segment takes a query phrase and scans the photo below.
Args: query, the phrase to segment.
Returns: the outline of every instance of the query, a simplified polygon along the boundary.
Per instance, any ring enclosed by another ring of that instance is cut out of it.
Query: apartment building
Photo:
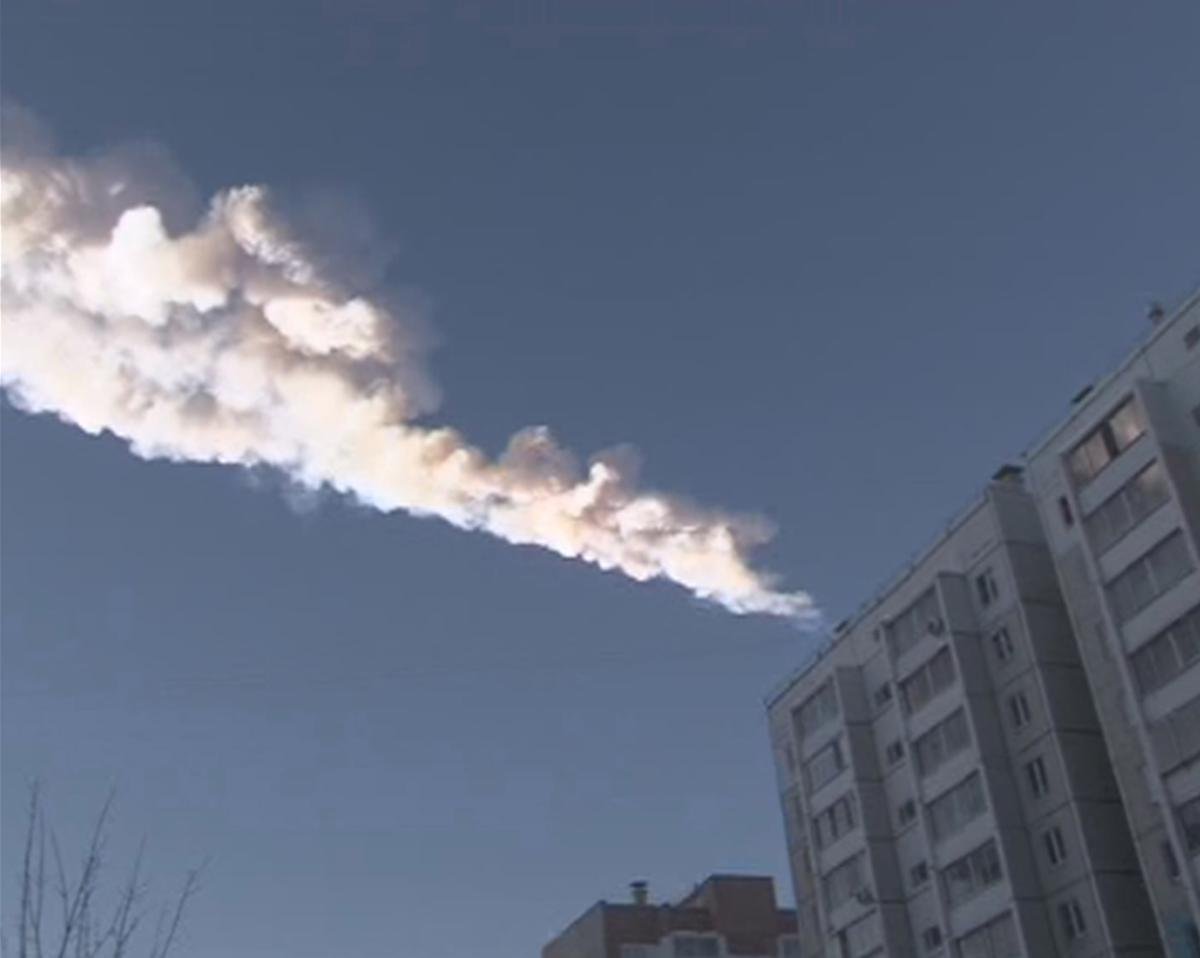
[[[1039,501],[1043,521],[1090,685],[1166,953],[1175,958],[1200,958],[1200,652],[1200,294],[1169,317],[1156,310],[1146,341],[1111,374],[1076,398],[1071,414],[1028,453],[1028,480]]]
[[[767,701],[798,912],[797,953],[803,958],[950,956],[957,958],[1159,956],[1162,946],[1082,663],[1034,498],[1023,486],[1021,469],[1002,468],[977,501],[884,592],[836,630],[828,647]]]
[[[794,910],[777,908],[773,879],[768,877],[736,875],[711,875],[676,903],[651,903],[645,881],[631,883],[632,899],[624,903],[597,902],[542,949],[542,958],[723,958],[740,955],[749,958],[797,958],[796,917]]]

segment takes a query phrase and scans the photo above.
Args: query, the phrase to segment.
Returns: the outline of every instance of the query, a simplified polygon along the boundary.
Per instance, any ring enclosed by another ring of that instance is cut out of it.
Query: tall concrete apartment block
[[[1159,313],[1143,344],[1111,375],[1076,398],[1070,416],[1025,455],[1025,468],[1002,469],[983,494],[893,585],[837,629],[830,644],[767,703],[798,909],[798,950],[803,958],[944,955],[948,958],[1152,956],[1200,958],[1200,334],[1199,294],[1169,318]]]
[[[1018,468],[1003,469],[977,502],[881,596],[837,630],[830,646],[768,703],[798,910],[799,950],[802,958],[951,955],[955,958],[1158,956],[1162,948],[1084,671],[1033,497],[1023,488]]]
[[[1146,341],[1118,369],[1077,400],[1072,415],[1029,453],[1028,479],[1037,497],[1141,864],[1167,955],[1200,958],[1200,677],[1200,295],[1170,317],[1160,316]]]

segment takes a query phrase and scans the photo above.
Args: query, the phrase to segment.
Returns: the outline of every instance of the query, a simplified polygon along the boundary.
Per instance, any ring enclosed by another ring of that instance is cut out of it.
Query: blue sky
[[[782,530],[760,559],[815,596],[834,619],[850,611],[1143,331],[1149,300],[1174,301],[1200,281],[1196,253],[1200,9],[1190,2],[659,2],[653,32],[641,4],[246,3],[213,12],[207,5],[10,1],[3,34],[2,90],[38,112],[74,151],[141,136],[165,143],[205,191],[248,181],[353,192],[400,247],[392,279],[423,291],[441,342],[431,366],[446,395],[438,416],[492,451],[517,427],[544,422],[579,451],[630,441],[645,453],[648,482],[711,503],[768,514]],[[211,856],[183,953],[228,958],[527,956],[596,898],[619,896],[634,876],[668,896],[715,870],[786,873],[761,698],[804,655],[809,639],[783,622],[716,612],[671,585],[644,585],[428,520],[379,515],[331,497],[296,505],[269,476],[133,459],[118,443],[4,406],[2,416],[3,841],[14,847],[26,782],[39,776],[68,836],[116,784],[119,847],[147,834],[154,871],[165,879]]]

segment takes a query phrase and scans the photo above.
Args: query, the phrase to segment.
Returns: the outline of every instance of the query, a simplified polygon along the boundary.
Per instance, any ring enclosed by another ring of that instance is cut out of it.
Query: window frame
[[[913,716],[953,685],[958,680],[958,673],[949,645],[943,644],[936,652],[899,682],[900,699],[906,715]],[[940,685],[935,684],[935,673],[944,662],[948,669],[944,682]],[[913,692],[924,685],[923,697],[914,704]]]
[[[856,897],[866,887],[866,880],[863,869],[864,852],[858,851],[840,862],[822,876],[822,889],[827,911],[832,911]],[[845,889],[833,887],[840,883],[843,875],[854,875],[847,884]],[[835,903],[832,892],[836,890],[841,895]]]
[[[797,740],[802,742],[813,736],[842,714],[834,677],[830,676],[818,688],[793,710],[793,720]]]
[[[995,838],[990,838],[963,855],[949,862],[941,871],[940,876],[948,907],[955,908],[971,900],[988,889],[1004,880],[1005,875],[998,844]],[[958,883],[957,891],[954,883]]]
[[[934,621],[943,623],[942,611],[936,587],[931,585],[901,612],[886,622],[884,630],[889,648],[894,658],[899,658],[916,646],[928,635],[933,634],[928,627]]]
[[[1061,929],[1065,938],[1068,942],[1073,943],[1085,937],[1088,932],[1088,927],[1080,904],[1077,898],[1072,897],[1064,901],[1059,902],[1056,909],[1059,919]]]
[[[1098,556],[1109,551],[1139,525],[1171,501],[1170,483],[1162,460],[1155,457],[1119,488],[1084,517],[1083,524],[1088,541]],[[1157,483],[1148,489],[1142,488],[1139,484],[1149,479],[1153,471],[1157,477]],[[1122,522],[1116,522],[1119,513],[1123,518]]]
[[[1176,527],[1123,568],[1105,584],[1105,593],[1117,621],[1123,625],[1131,620],[1195,571],[1196,566],[1182,529]],[[1160,562],[1178,547],[1184,560],[1173,579],[1156,567],[1156,559]]]
[[[991,635],[995,657],[999,662],[1008,663],[1016,656],[1016,646],[1007,625],[998,627]]]
[[[1125,397],[1096,425],[1070,448],[1064,457],[1066,470],[1076,488],[1082,488],[1090,483],[1127,450],[1133,446],[1148,430],[1146,418],[1137,397],[1131,393]],[[1128,424],[1116,425],[1121,417],[1128,412],[1132,419]],[[1133,431],[1126,430],[1125,425],[1133,425]]]
[[[1200,605],[1198,603],[1128,655],[1130,663],[1138,687],[1142,695],[1148,695],[1159,690],[1187,672],[1200,661]],[[1164,669],[1168,656],[1171,661]]]
[[[1009,714],[1014,730],[1021,731],[1028,727],[1033,722],[1032,711],[1025,690],[1021,689],[1012,693],[1007,699]]]
[[[1055,824],[1043,831],[1042,835],[1043,845],[1049,865],[1055,868],[1059,867],[1067,860],[1068,854],[1064,836],[1059,825]]]
[[[810,795],[814,793],[832,781],[845,771],[849,764],[846,752],[842,745],[843,736],[839,734],[811,756],[803,763],[803,771],[805,784]],[[812,770],[818,761],[828,754],[836,755],[836,760],[832,771],[819,781],[815,781]]]
[[[974,770],[930,801],[927,806],[931,836],[935,842],[941,842],[958,833],[971,822],[989,811],[988,799],[980,771]],[[943,815],[944,809],[954,808],[953,815]]]
[[[923,779],[931,775],[962,752],[971,747],[973,743],[972,733],[964,708],[960,707],[940,722],[932,727],[914,742],[911,748],[919,777]],[[962,730],[962,737],[959,742],[949,737],[950,730],[960,726]]]
[[[1165,771],[1192,760],[1200,753],[1200,695],[1196,695],[1181,704],[1161,719],[1150,726],[1151,739],[1160,763]]]
[[[1033,798],[1039,800],[1049,795],[1051,790],[1050,786],[1048,770],[1045,762],[1044,755],[1037,755],[1025,764],[1026,777]]]
[[[812,816],[812,828],[815,845],[819,851],[829,847],[858,828],[859,820],[855,790],[849,789],[828,806]]]
[[[970,930],[956,939],[955,948],[959,958],[1013,958],[1020,955],[1020,933],[1013,911],[1009,909]],[[1010,936],[1017,949],[1004,952],[997,951],[997,932],[1004,927],[1004,936]],[[976,950],[975,943],[970,944],[972,949],[968,957],[967,943],[974,938],[983,942],[983,951]]]
[[[975,575],[976,598],[981,608],[986,609],[990,607],[999,600],[1000,594],[998,585],[993,567],[989,565]]]

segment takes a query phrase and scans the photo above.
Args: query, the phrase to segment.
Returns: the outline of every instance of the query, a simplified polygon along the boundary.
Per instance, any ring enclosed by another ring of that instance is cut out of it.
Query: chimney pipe
[[[1151,324],[1156,326],[1165,318],[1165,310],[1161,303],[1155,301],[1151,303],[1147,314]]]
[[[646,905],[648,902],[648,883],[644,880],[636,880],[629,883],[633,901],[637,905]]]

